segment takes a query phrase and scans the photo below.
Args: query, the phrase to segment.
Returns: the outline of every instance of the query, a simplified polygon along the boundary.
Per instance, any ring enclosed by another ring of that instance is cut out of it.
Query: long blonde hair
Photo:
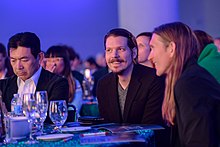
[[[163,103],[162,108],[162,112],[163,118],[167,121],[172,124],[173,119],[174,120],[176,113],[175,107],[174,91],[174,87],[176,83],[177,79],[178,80],[182,73],[183,68],[185,64],[188,60],[190,58],[193,56],[197,55],[198,49],[198,42],[194,33],[190,28],[190,27],[183,23],[179,22],[172,22],[174,23],[170,23],[162,25],[154,29],[153,33],[154,33],[160,36],[166,44],[167,43],[174,42],[176,46],[175,52],[174,56],[173,61],[170,66],[170,69],[166,76],[166,83],[165,94]]]

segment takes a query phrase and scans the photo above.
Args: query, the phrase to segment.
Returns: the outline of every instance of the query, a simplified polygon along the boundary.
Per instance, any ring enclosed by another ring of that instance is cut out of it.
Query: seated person
[[[92,75],[95,71],[96,71],[101,68],[96,62],[95,58],[92,56],[88,57],[84,62],[84,69],[90,69]]]
[[[103,78],[99,80],[97,86],[96,91],[99,107],[100,116],[103,117],[105,122],[114,123],[144,124],[153,124],[160,125],[164,126],[161,109],[164,95],[165,83],[165,78],[156,76],[156,70],[152,68],[139,64],[137,64],[137,45],[135,37],[128,31],[124,29],[114,29],[109,31],[105,37],[104,41],[105,49],[105,55],[108,67],[112,72],[107,74]],[[169,129],[165,129],[163,132],[162,130],[155,135],[156,139],[156,146],[169,146],[169,133]]]
[[[135,38],[131,33],[126,30],[122,29],[112,29],[105,37],[105,55],[108,67],[112,72],[108,74],[99,80],[97,87],[97,96],[99,105],[100,115],[104,118],[106,122],[127,123],[150,124],[156,124],[160,125],[163,124],[161,109],[164,94],[165,82],[163,77],[156,76],[156,71],[152,68],[138,64],[136,64],[137,56],[137,44]]]
[[[2,92],[2,97],[8,111],[11,111],[11,101],[13,97],[13,94],[18,93],[21,95],[24,93],[34,93],[37,91],[47,90],[49,101],[54,100],[64,100],[68,101],[68,96],[69,90],[68,81],[64,78],[63,78],[43,69],[40,65],[43,56],[40,47],[40,41],[36,34],[29,32],[20,33],[16,34],[9,39],[8,46],[8,51],[10,59],[11,64],[15,75],[7,79],[0,80],[0,89]],[[51,122],[47,114],[47,118],[45,122]]]
[[[198,58],[198,50],[200,46],[194,33],[189,26],[181,22],[172,22],[170,23],[162,24],[154,29],[151,41],[150,42],[151,51],[148,59],[154,63],[156,70],[156,74],[159,76],[166,75],[166,82],[165,95],[162,107],[162,114],[164,119],[171,127],[172,132],[171,141],[173,147],[217,147],[220,140],[220,85],[212,75],[206,70],[197,64]]]
[[[97,84],[99,80],[100,79],[108,73],[110,72],[109,68],[106,66],[107,67],[103,67],[94,72],[92,75],[94,79],[94,84],[92,89],[92,93],[95,98],[96,96],[96,90]]]
[[[143,32],[139,34],[138,34],[136,38],[137,43],[138,47],[138,63],[139,63],[146,66],[151,67],[153,67],[153,63],[152,65],[151,61],[148,60],[148,57],[150,53],[150,48],[149,43],[152,36],[152,33],[150,32]]]
[[[220,37],[218,37],[214,39],[214,43],[216,46],[218,50],[219,53],[220,51]]]
[[[58,46],[51,46],[46,52],[46,56],[45,54],[46,60],[46,69],[50,71],[66,78],[67,78],[69,86],[68,103],[70,105],[74,105],[76,108],[77,114],[78,114],[81,108],[82,104],[82,89],[80,84],[79,81],[74,78],[71,72],[70,64],[68,56],[68,52],[65,48],[65,47],[57,45]],[[73,121],[72,119],[71,121]]]
[[[79,56],[71,46],[67,46],[65,45],[61,47],[65,48],[65,50],[67,50],[68,57],[70,62],[70,66],[72,73],[73,77],[80,82],[81,88],[82,86],[83,81],[84,79],[84,75],[79,71],[81,71],[80,66],[81,68],[80,64],[81,66],[81,61]]]
[[[194,33],[195,33],[197,38],[200,45],[200,47],[198,53],[198,64],[207,70],[211,74],[215,77],[218,82],[220,83],[220,53],[217,48],[214,44],[214,41],[212,37],[207,33],[201,30],[195,30]]]
[[[14,75],[9,59],[7,56],[7,54],[5,46],[1,43],[0,44],[0,79],[4,79],[13,75]]]

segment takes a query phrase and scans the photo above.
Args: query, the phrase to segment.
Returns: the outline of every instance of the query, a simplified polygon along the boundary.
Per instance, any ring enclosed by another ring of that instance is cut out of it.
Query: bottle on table
[[[14,93],[13,98],[11,101],[11,111],[12,115],[16,117],[17,116],[22,116],[23,115],[22,104],[22,100],[20,96],[18,95],[20,94],[15,94]]]
[[[84,77],[85,77],[82,83],[83,93],[83,99],[86,100],[92,100],[93,98],[92,91],[94,83],[94,80],[92,75],[90,69],[85,69],[84,73]]]

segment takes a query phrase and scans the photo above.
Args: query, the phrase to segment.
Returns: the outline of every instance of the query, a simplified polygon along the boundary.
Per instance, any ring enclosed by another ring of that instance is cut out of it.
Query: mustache
[[[124,60],[117,58],[112,58],[109,62],[109,63],[118,62],[124,62]]]

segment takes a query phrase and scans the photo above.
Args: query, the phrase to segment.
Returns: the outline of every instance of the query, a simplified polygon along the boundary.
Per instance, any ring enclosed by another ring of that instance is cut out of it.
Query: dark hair
[[[63,45],[64,49],[65,47],[68,52],[69,61],[70,60],[74,60],[76,57],[76,53],[73,47],[65,45]]]
[[[0,44],[0,52],[3,56],[4,58],[5,56],[5,65],[4,65],[6,69],[7,67],[7,76],[9,76],[9,77],[13,75],[14,75],[14,73],[12,67],[10,63],[10,61],[7,55],[6,51],[6,47],[1,43]]]
[[[145,36],[150,38],[151,40],[152,36],[152,32],[143,32],[139,34],[135,37],[138,38],[140,36]]]
[[[81,61],[80,56],[77,52],[75,58]]]
[[[1,42],[0,45],[0,53],[4,56],[2,57],[6,57],[6,48]]]
[[[64,50],[66,49],[62,46],[58,45],[54,46],[49,47],[45,54],[45,58],[58,57],[62,57],[64,61],[65,66],[64,69],[63,73],[61,74],[64,75],[66,78],[70,72],[71,71],[70,66],[69,58],[67,54],[67,50]]]
[[[194,32],[196,36],[199,43],[199,47],[200,45],[198,53],[200,54],[202,51],[208,44],[213,43],[214,43],[214,40],[211,35],[210,35],[204,31],[200,30],[194,30]]]
[[[101,68],[97,63],[94,57],[91,56],[89,57],[84,61],[87,62],[91,65],[93,65],[97,68]]]
[[[137,48],[137,44],[136,39],[132,33],[125,29],[121,28],[116,28],[111,30],[105,35],[104,40],[104,45],[106,49],[106,41],[108,37],[113,36],[122,36],[128,39],[127,43],[128,46],[131,50],[133,55],[133,50],[132,50],[133,48]],[[134,60],[135,63],[137,63],[137,55]]]
[[[70,64],[67,48],[65,46],[57,45],[56,46],[52,46],[46,51],[45,58],[62,57],[64,62],[64,67],[65,65],[63,73],[61,73],[63,76],[67,78],[69,86],[69,102],[72,102],[75,92],[75,81],[72,74]]]
[[[24,32],[22,33],[18,33],[12,36],[9,40],[7,48],[8,48],[8,54],[10,57],[10,50],[11,48],[15,49],[19,47],[18,46],[26,47],[31,49],[31,52],[32,54],[35,58],[36,59],[38,55],[41,51],[40,44],[40,40],[36,34],[34,33],[28,32]]]

